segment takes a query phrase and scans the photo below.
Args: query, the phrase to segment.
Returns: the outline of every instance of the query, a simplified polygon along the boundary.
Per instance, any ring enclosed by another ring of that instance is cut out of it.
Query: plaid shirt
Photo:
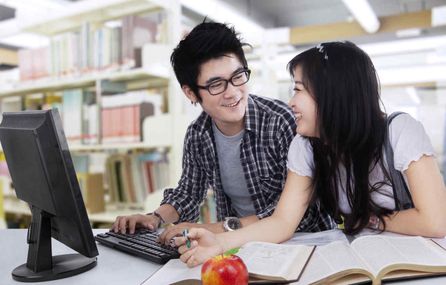
[[[248,105],[245,117],[245,132],[240,145],[240,157],[248,190],[251,196],[257,217],[260,219],[272,215],[284,186],[287,172],[286,164],[288,149],[295,134],[296,127],[294,115],[284,102],[251,95],[248,99]],[[216,149],[210,116],[203,112],[188,128],[184,142],[183,159],[183,172],[177,187],[165,190],[162,204],[170,204],[175,208],[180,217],[179,222],[189,221],[196,222],[199,217],[199,207],[205,198],[209,188],[214,190],[216,201],[217,219],[220,221],[229,216],[237,216],[231,205],[231,201],[225,194],[222,186]],[[333,228],[334,225],[328,214],[320,212],[319,205],[312,205],[307,211],[298,228],[302,231],[318,231]]]

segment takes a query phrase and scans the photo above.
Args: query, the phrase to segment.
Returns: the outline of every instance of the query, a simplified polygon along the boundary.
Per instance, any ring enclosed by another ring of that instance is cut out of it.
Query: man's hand
[[[153,231],[157,229],[160,219],[154,215],[134,214],[136,215],[124,216],[118,216],[112,226],[111,230],[115,232],[115,233],[120,232],[123,234],[127,232],[133,234],[136,228],[139,228],[143,227]]]

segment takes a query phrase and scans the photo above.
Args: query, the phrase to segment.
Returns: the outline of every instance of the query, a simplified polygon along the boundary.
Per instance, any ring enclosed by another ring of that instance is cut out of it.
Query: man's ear
[[[197,97],[190,87],[187,85],[183,85],[182,88],[182,90],[185,95],[191,102],[192,103],[196,103],[198,102],[198,98]]]

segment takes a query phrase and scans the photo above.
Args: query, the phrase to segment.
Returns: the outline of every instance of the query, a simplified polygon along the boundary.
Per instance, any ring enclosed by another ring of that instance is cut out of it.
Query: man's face
[[[248,95],[248,89],[247,84],[239,86],[234,86],[230,83],[228,83],[227,89],[219,95],[211,95],[208,90],[202,89],[197,89],[202,99],[201,105],[203,109],[213,120],[221,132],[227,135],[233,135],[239,133],[244,127],[244,116],[246,111]],[[244,70],[244,66],[234,54],[228,54],[218,58],[209,60],[201,65],[199,74],[197,78],[197,85],[206,86],[219,80],[223,79],[230,80],[234,75],[233,82],[237,82],[240,72]]]

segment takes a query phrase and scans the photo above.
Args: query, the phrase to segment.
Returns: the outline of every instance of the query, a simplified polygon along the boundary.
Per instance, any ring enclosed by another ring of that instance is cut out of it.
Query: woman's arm
[[[398,233],[412,235],[418,235],[430,237],[444,237],[446,234],[446,191],[442,176],[435,160],[432,156],[423,156],[417,161],[413,161],[405,172],[407,176],[410,190],[415,208],[401,211],[396,213],[385,219],[386,225],[386,230]]]
[[[189,236],[193,241],[191,250],[186,248],[184,238],[180,238],[176,240],[177,244],[182,246],[178,250],[181,254],[181,260],[191,267],[202,263],[211,257],[222,253],[230,249],[241,246],[247,242],[254,240],[277,243],[284,241],[291,238],[305,213],[311,196],[311,179],[308,177],[300,176],[289,170],[285,186],[275,211],[271,216],[254,223],[235,231],[218,234],[214,234],[203,229],[191,229]]]

